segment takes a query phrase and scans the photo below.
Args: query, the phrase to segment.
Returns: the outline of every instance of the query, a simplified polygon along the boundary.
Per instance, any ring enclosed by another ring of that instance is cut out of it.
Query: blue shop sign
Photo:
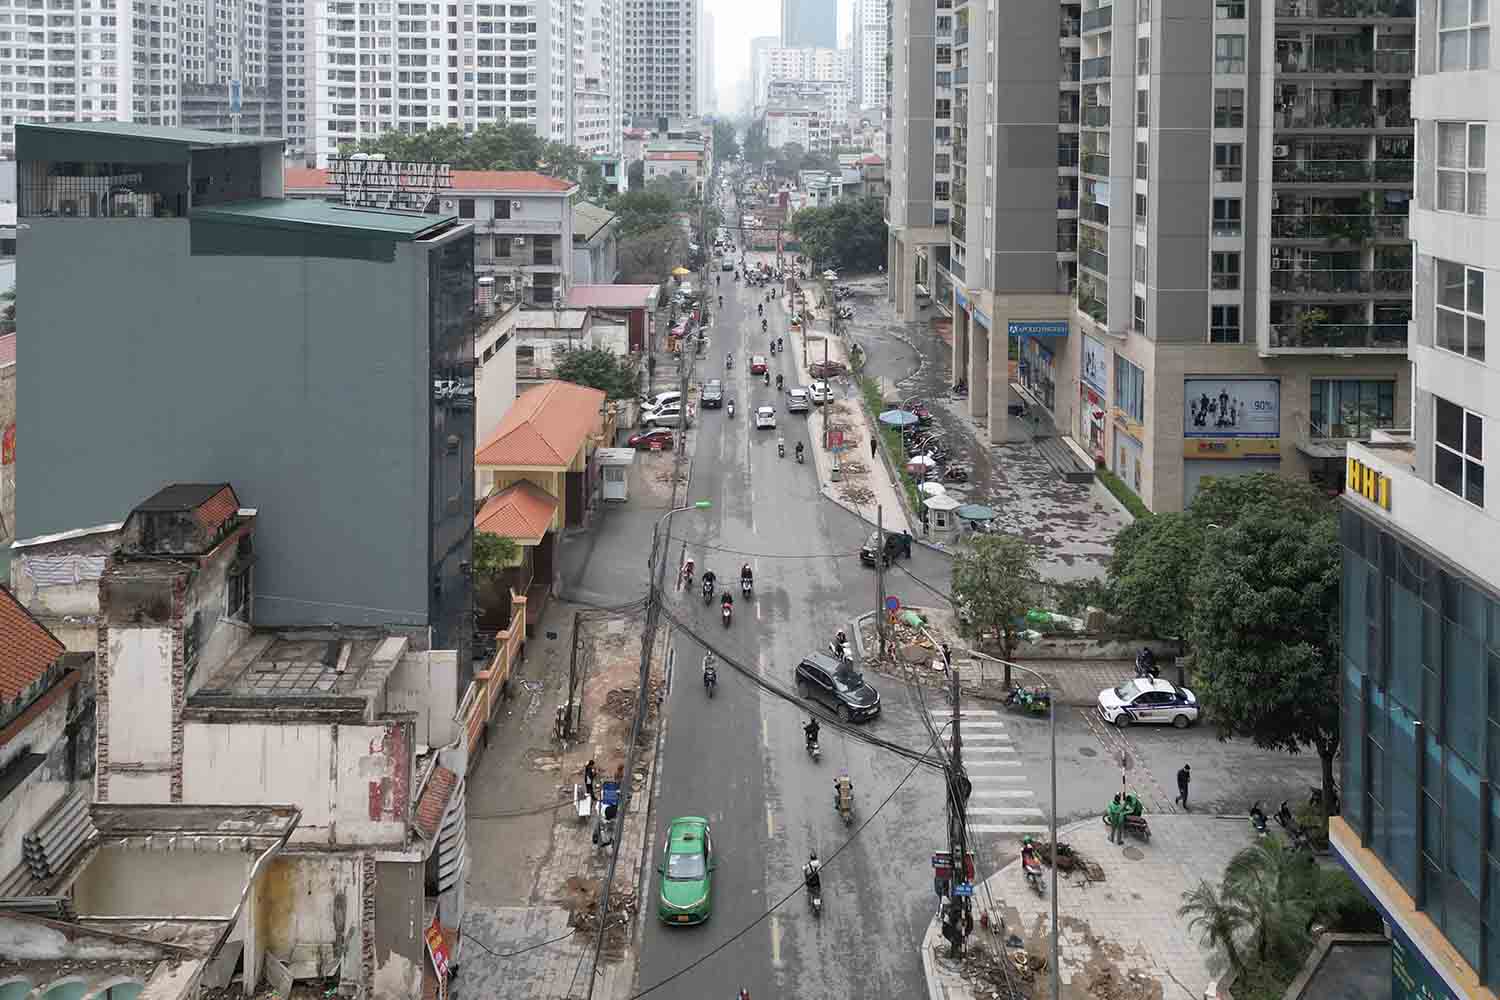
[[[1008,321],[1008,335],[1012,337],[1067,337],[1069,333],[1069,322],[1065,320],[1030,320],[1026,321]]]
[[[1439,975],[1399,929],[1399,925],[1392,923],[1391,945],[1392,977],[1392,1000],[1456,1000],[1456,996]]]

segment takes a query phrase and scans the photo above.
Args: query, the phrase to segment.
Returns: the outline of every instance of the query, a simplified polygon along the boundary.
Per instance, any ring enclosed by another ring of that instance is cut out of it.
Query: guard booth
[[[628,500],[630,467],[634,464],[636,455],[634,450],[626,448],[602,448],[597,450],[596,455],[600,470],[602,499],[606,501],[615,501],[624,502]]]

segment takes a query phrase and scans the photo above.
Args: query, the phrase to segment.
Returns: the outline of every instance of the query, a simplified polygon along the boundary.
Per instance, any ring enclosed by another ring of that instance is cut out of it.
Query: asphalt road
[[[855,555],[867,529],[854,517],[820,498],[811,459],[799,467],[791,456],[798,440],[811,447],[807,416],[786,413],[773,384],[777,371],[795,381],[789,354],[771,358],[772,387],[748,376],[748,357],[767,348],[754,307],[766,291],[733,283],[725,273],[713,353],[700,362],[696,378],[722,377],[737,410],[700,413],[689,499],[710,499],[712,510],[675,515],[667,570],[676,569],[683,551],[733,586],[741,563],[751,563],[756,581],[754,600],[736,599],[734,622],[726,629],[697,591],[669,596],[668,610],[686,625],[674,633],[675,675],[667,698],[665,748],[657,782],[653,866],[667,822],[680,815],[709,817],[717,856],[712,919],[698,928],[668,927],[654,919],[654,896],[648,899],[638,983],[656,997],[731,998],[743,987],[755,997],[920,996],[926,991],[916,946],[935,907],[928,856],[945,838],[941,776],[927,767],[916,769],[900,756],[856,742],[825,726],[821,762],[806,757],[801,729],[807,715],[795,704],[759,688],[731,665],[720,665],[717,696],[708,700],[698,673],[704,649],[693,632],[734,663],[792,690],[795,662],[874,604],[874,577]],[[863,728],[884,738],[921,748],[926,738],[913,697],[897,683],[872,677],[882,693],[883,715]],[[823,914],[815,918],[800,887],[800,868],[813,848],[825,859]],[[855,822],[846,829],[832,805],[832,779],[847,767],[855,786]],[[753,407],[777,405],[778,431],[754,429]],[[787,336],[785,310],[768,305],[772,332]],[[723,351],[734,350],[735,368],[723,371]],[[777,456],[777,433],[786,436],[787,457]]]

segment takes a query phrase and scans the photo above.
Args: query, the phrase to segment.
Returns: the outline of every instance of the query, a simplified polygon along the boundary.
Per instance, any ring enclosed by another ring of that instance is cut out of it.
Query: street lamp
[[[663,527],[675,513],[691,510],[709,510],[712,506],[711,501],[704,499],[668,510],[653,527],[653,537],[651,550],[648,560],[648,569],[652,570],[650,581],[650,597],[653,602],[658,599],[658,592],[661,588],[660,580],[661,572],[665,565],[664,559],[659,567],[656,563],[661,532]]]
[[[1056,701],[1050,698],[1048,702],[1049,714],[1050,766],[1051,804],[1049,823],[1051,845],[1051,935],[1050,940],[1052,980],[1052,999],[1060,1000],[1058,925],[1057,878],[1057,763],[1056,740]],[[1031,668],[990,656],[975,650],[970,650],[970,656],[991,661],[1035,677],[1042,685],[1047,686],[1046,678]]]

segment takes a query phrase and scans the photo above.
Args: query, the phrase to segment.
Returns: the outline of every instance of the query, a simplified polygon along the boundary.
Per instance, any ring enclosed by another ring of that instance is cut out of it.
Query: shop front
[[[1009,321],[1007,334],[1018,342],[1019,368],[1018,373],[1020,384],[1050,412],[1056,412],[1056,388],[1057,378],[1054,343],[1065,342],[1069,331],[1068,320],[1031,320],[1027,321]]]
[[[1106,346],[1088,336],[1083,336],[1080,363],[1080,394],[1076,432],[1079,441],[1084,443],[1098,463],[1107,464],[1108,454],[1106,438],[1106,415],[1111,352]]]
[[[1143,496],[1143,447],[1141,442],[1123,429],[1118,423],[1115,428],[1114,439],[1115,447],[1112,456],[1112,471],[1139,496]]]
[[[1184,378],[1184,439],[1183,504],[1190,504],[1205,478],[1278,471],[1280,460],[1280,381],[1273,378],[1223,378],[1208,376]]]

